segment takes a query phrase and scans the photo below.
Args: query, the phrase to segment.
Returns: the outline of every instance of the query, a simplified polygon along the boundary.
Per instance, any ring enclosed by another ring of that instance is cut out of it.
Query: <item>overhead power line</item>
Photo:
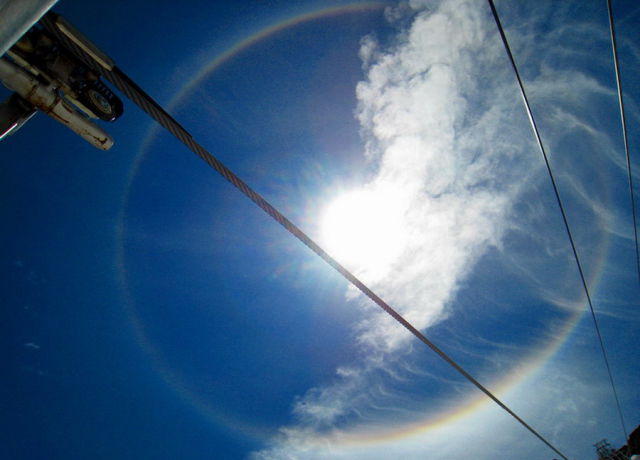
[[[528,424],[456,362],[411,324],[360,280],[325,251],[314,241],[215,157],[194,140],[192,136],[156,102],[116,66],[109,69],[98,64],[81,48],[57,30],[50,17],[45,17],[42,21],[43,25],[90,68],[104,76],[110,81],[130,99],[221,175],[300,241],[308,247],[375,303],[476,387],[540,440],[565,460],[569,459]]]
[[[636,210],[634,191],[632,176],[632,170],[629,150],[626,117],[624,106],[623,94],[621,82],[617,49],[617,45],[611,0],[607,0],[607,4],[612,50],[617,87],[623,138],[626,157],[630,198],[632,212],[636,257],[638,279],[640,283],[640,251],[638,241]]]
[[[522,80],[496,9],[493,0],[488,0],[492,13],[512,67],[515,74],[522,98],[539,148],[542,154],[553,189],[564,224],[587,300],[593,321],[596,333],[602,353],[616,405],[625,438],[627,439],[627,431],[619,400],[602,336],[589,291],[584,273],[560,195],[548,158],[547,154],[542,142],[541,137],[530,106]]]

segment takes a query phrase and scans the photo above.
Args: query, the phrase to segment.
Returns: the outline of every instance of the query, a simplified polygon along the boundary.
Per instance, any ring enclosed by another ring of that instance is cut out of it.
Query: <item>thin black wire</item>
[[[627,440],[627,432],[625,423],[605,347],[585,277],[568,221],[556,182],[536,123],[520,75],[494,4],[493,0],[488,0],[495,21],[500,35],[516,77],[523,101],[539,148],[543,157],[565,227],[586,296],[600,346],[615,400],[618,412],[625,437]]]
[[[50,15],[42,19],[42,24],[79,58],[92,69],[102,74],[136,104],[238,189],[300,241],[308,247],[381,308],[464,377],[562,458],[568,460],[566,456],[542,436],[456,362],[412,325],[367,286],[326,252],[300,229],[216,158],[195,141],[189,133],[171,117],[168,113],[117,67],[112,70],[105,69],[98,64],[79,47],[58,30]]]
[[[623,137],[627,166],[629,188],[630,200],[632,212],[634,236],[636,252],[636,257],[638,278],[640,282],[640,251],[638,241],[636,210],[634,191],[632,176],[632,171],[628,140],[626,117],[626,113],[624,107],[624,101],[619,67],[619,63],[617,49],[617,45],[611,0],[607,0],[607,5],[611,40],[618,95]],[[625,428],[625,438],[627,435],[623,420],[623,428]],[[629,450],[631,446],[627,446]]]
[[[627,166],[629,189],[632,212],[635,244],[638,279],[640,283],[640,250],[638,240],[636,209],[632,176],[632,171],[628,140],[627,127],[622,88],[619,67],[619,63],[617,49],[617,45],[611,0],[607,0],[607,4],[613,57],[617,87],[622,129]]]

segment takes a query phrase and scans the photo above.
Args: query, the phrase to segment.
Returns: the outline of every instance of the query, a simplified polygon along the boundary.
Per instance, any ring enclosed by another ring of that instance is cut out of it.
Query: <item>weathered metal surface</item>
[[[0,0],[0,56],[4,54],[20,37],[44,15],[58,0]]]
[[[59,30],[73,42],[77,45],[93,59],[104,68],[110,71],[112,71],[115,66],[113,60],[94,44],[71,24],[61,16],[55,14],[55,23]]]

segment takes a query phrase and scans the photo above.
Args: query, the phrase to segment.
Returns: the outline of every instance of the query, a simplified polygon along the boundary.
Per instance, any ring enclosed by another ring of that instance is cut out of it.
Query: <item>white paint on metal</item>
[[[0,80],[10,89],[16,92],[40,110],[66,126],[94,146],[102,150],[108,150],[113,144],[113,140],[110,135],[79,113],[55,91],[54,87],[45,85],[29,74],[4,58],[0,58]]]

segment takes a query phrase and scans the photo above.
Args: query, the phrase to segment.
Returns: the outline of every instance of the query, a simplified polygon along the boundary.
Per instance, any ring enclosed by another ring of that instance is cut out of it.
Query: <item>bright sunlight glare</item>
[[[398,195],[388,190],[372,190],[364,189],[344,193],[336,198],[328,207],[323,217],[321,230],[323,243],[329,253],[352,270],[377,278],[384,275],[403,250],[406,234],[403,221],[404,207]]]

